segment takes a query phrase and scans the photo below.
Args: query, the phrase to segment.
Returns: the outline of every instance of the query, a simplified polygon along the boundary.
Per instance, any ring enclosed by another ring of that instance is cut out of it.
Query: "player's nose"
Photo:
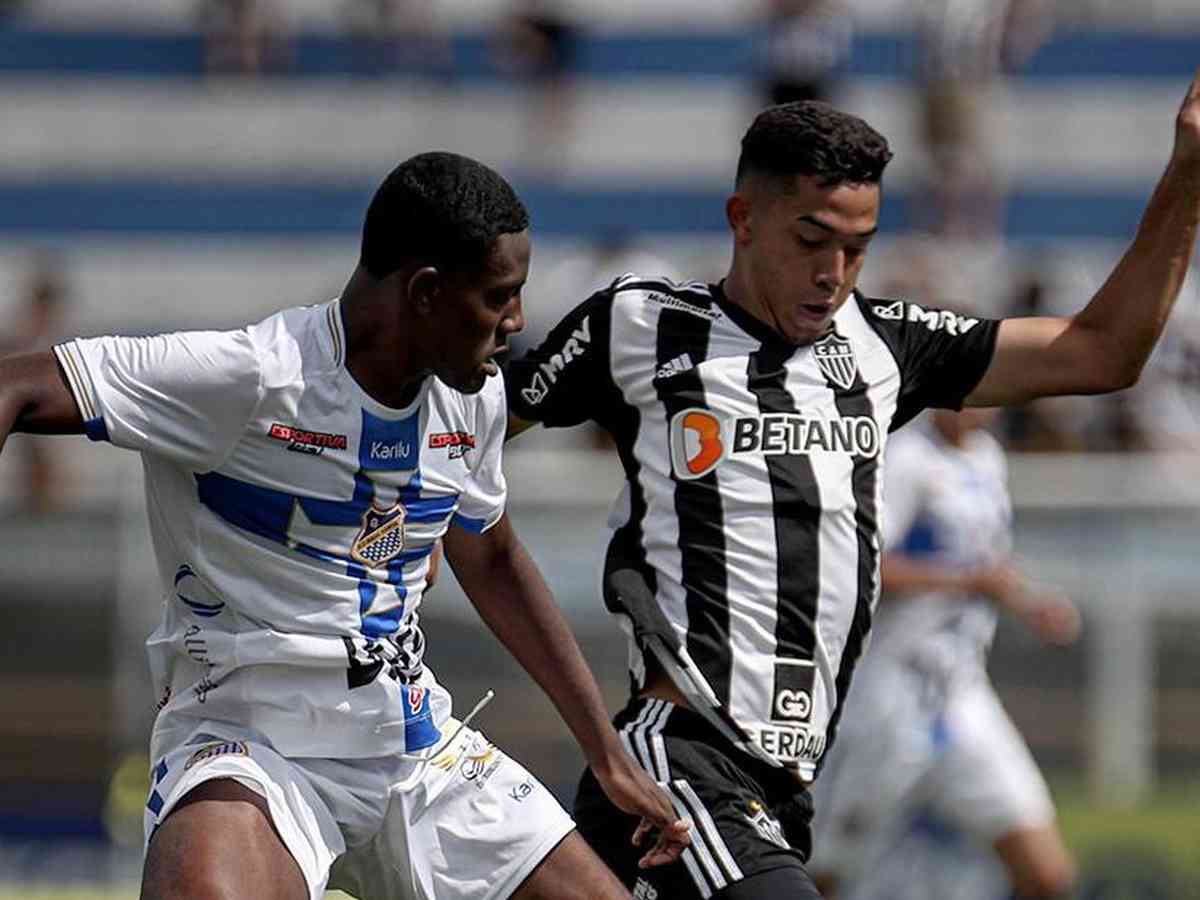
[[[845,278],[846,261],[844,252],[840,247],[819,256],[814,274],[814,284],[832,292],[840,288]]]

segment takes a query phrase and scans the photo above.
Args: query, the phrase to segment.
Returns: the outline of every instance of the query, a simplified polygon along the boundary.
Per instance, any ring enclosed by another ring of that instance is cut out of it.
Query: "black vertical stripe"
[[[728,703],[730,692],[731,654],[723,505],[715,470],[696,480],[675,480],[674,503],[679,529],[678,542],[688,618],[687,649],[723,705]],[[713,319],[680,309],[662,308],[657,324],[656,369],[686,353],[696,366],[707,357]],[[656,391],[669,423],[674,415],[690,407],[707,408],[705,389],[697,367],[670,377],[655,379]]]
[[[620,390],[611,380],[612,364],[612,320],[615,314],[615,295],[612,300],[592,313],[592,332],[594,345],[606,356],[605,370],[610,374],[609,383],[603,387],[603,395],[598,402],[599,411],[595,418],[611,435],[618,452],[629,489],[630,511],[628,520],[616,529],[607,549],[605,561],[605,577],[602,589],[606,608],[611,612],[621,612],[620,606],[609,594],[607,576],[617,569],[630,568],[642,574],[652,592],[656,590],[656,572],[647,564],[643,533],[643,524],[647,509],[645,492],[640,479],[640,464],[634,452],[634,446],[641,427],[641,415],[638,408],[626,402]]]
[[[642,574],[651,593],[657,593],[657,571],[647,563],[643,525],[647,509],[645,493],[639,478],[640,465],[633,451],[633,445],[640,426],[640,412],[634,407],[626,405],[617,412],[611,430],[629,487],[630,512],[628,520],[614,531],[606,552],[601,590],[606,609],[611,613],[623,613],[624,609],[612,594],[609,587],[609,575],[623,568],[630,568]],[[629,674],[630,696],[636,695],[640,686],[632,670]]]
[[[657,572],[647,564],[643,526],[648,504],[640,478],[640,464],[633,449],[641,426],[641,414],[638,408],[628,403],[612,379],[612,320],[617,313],[615,296],[611,296],[608,303],[599,305],[590,313],[593,343],[597,351],[605,355],[604,369],[609,375],[608,383],[598,386],[601,395],[595,399],[596,408],[595,420],[611,434],[618,453],[628,486],[630,507],[628,520],[614,531],[606,552],[602,585],[602,597],[608,612],[619,613],[624,611],[609,590],[608,576],[617,569],[630,568],[642,574],[650,591],[655,593],[657,586]],[[630,672],[630,693],[635,694],[639,686]]]
[[[777,558],[777,610],[776,631],[777,655],[789,659],[812,660],[815,653],[815,626],[819,593],[819,532],[821,513],[820,491],[810,459],[806,454],[786,454],[764,456],[772,495]],[[799,413],[794,400],[787,388],[787,360],[797,352],[795,347],[773,342],[750,354],[747,368],[748,388],[756,396],[761,413]]]
[[[881,448],[877,448],[876,455],[870,458],[858,456],[853,460],[852,485],[856,509],[856,526],[858,550],[857,598],[853,617],[836,678],[837,703],[827,729],[826,754],[834,739],[854,669],[863,650],[864,643],[871,626],[872,606],[877,589],[877,546],[874,539],[878,532],[878,511],[876,503],[876,490]],[[849,390],[830,384],[835,390],[836,404],[840,415],[874,418],[874,411],[862,373],[858,371]]]

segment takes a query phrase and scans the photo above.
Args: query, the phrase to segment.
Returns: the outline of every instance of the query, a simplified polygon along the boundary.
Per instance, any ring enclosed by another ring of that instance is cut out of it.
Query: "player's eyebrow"
[[[878,226],[863,232],[851,233],[841,231],[811,215],[803,215],[796,218],[799,221],[814,225],[832,234],[849,238],[866,240],[874,236],[878,230]]]

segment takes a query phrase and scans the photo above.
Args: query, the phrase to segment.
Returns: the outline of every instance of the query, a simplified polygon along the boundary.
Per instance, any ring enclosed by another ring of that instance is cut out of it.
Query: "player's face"
[[[531,254],[531,243],[528,231],[499,235],[483,267],[447,278],[439,315],[442,351],[435,367],[436,374],[447,385],[464,393],[475,393],[482,389],[487,378],[499,372],[493,357],[506,351],[508,337],[524,328],[521,292],[527,278]]]
[[[880,199],[879,185],[845,183],[824,187],[811,177],[797,176],[790,181],[792,190],[781,190],[778,181],[767,179],[738,192],[746,206],[742,218],[731,213],[739,254],[743,255],[757,308],[773,328],[793,344],[808,344],[822,335],[855,286],[865,260],[867,247],[877,228]]]

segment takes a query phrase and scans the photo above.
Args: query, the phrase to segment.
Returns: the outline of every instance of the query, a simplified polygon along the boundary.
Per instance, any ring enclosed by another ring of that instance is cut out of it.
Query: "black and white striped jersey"
[[[631,602],[606,579],[605,601],[632,637],[631,674],[639,685],[645,676],[645,649],[651,648],[683,692],[747,750],[814,776],[866,637],[878,591],[880,459],[889,432],[929,406],[959,407],[991,360],[998,323],[855,294],[837,314],[829,334],[810,345],[796,347],[725,297],[720,286],[626,276],[572,310],[539,347],[508,366],[505,378],[513,415],[553,427],[595,420],[614,436],[627,480],[613,513],[605,573],[631,570],[649,587],[643,603]]]

